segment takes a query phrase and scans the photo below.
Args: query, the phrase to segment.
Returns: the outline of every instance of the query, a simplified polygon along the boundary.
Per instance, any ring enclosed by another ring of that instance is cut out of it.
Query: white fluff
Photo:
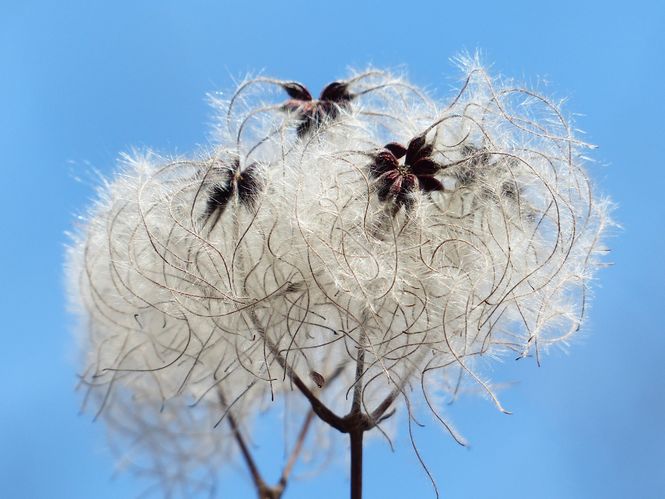
[[[123,157],[121,170],[100,191],[69,252],[70,297],[81,320],[84,382],[92,408],[125,436],[137,434],[147,467],[171,469],[163,484],[168,487],[221,465],[236,448],[229,431],[211,429],[229,407],[249,433],[255,412],[271,407],[272,398],[300,397],[276,356],[280,356],[339,415],[347,413],[359,347],[366,356],[361,383],[365,410],[370,411],[395,389],[402,392],[395,405],[427,403],[440,417],[438,399],[459,389],[458,376],[480,387],[502,408],[476,361],[485,357],[538,355],[550,345],[566,342],[582,325],[589,283],[602,251],[601,236],[608,223],[608,201],[597,196],[588,179],[580,154],[588,146],[577,139],[556,105],[535,93],[493,80],[474,60],[464,60],[461,91],[447,102],[437,103],[403,79],[377,70],[352,77],[350,87],[358,96],[339,116],[300,138],[293,133],[294,115],[281,111],[272,80],[245,81],[231,100],[213,99],[219,114],[214,151],[195,159],[165,159],[152,153]],[[423,132],[434,147],[433,158],[443,167],[436,176],[445,186],[444,192],[412,192],[410,209],[380,201],[368,167],[374,154],[389,142],[406,143]],[[251,208],[234,195],[221,216],[204,217],[211,190],[224,183],[229,165],[237,159],[243,169],[256,161],[262,185]],[[341,373],[321,390],[316,386],[317,374],[326,381],[340,369]],[[177,449],[200,458],[182,459]]]

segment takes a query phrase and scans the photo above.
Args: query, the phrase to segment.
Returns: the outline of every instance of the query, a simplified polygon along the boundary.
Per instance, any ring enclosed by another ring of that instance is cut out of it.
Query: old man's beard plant
[[[482,358],[536,356],[552,345],[565,343],[579,329],[584,316],[588,284],[602,250],[600,237],[607,224],[607,201],[595,195],[581,161],[586,145],[578,139],[556,105],[538,94],[491,78],[474,60],[464,60],[460,90],[445,102],[437,102],[402,78],[380,71],[369,71],[326,86],[318,100],[300,83],[262,78],[246,80],[228,100],[213,99],[219,115],[212,149],[194,158],[164,158],[150,152],[123,158],[121,172],[99,189],[99,197],[75,236],[68,261],[72,301],[82,321],[86,407],[107,421],[112,443],[123,450],[123,462],[155,477],[162,488],[185,495],[211,486],[219,469],[237,456],[248,466],[259,497],[281,497],[296,458],[316,458],[343,434],[350,435],[351,497],[361,496],[363,434],[387,435],[402,424],[410,425],[415,411],[426,407],[457,441],[463,442],[442,413],[442,401],[466,387],[476,387],[504,411],[482,368]],[[286,445],[290,450],[281,480],[273,486],[263,479],[248,442],[254,438],[256,416],[270,410],[282,411],[295,426]]]

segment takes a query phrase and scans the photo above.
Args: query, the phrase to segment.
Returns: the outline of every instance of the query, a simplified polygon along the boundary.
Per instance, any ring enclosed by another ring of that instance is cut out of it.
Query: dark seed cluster
[[[445,167],[432,159],[433,146],[427,143],[424,134],[411,140],[406,148],[399,143],[390,143],[377,153],[369,167],[371,176],[376,179],[376,187],[379,200],[385,202],[393,202],[398,209],[404,205],[408,211],[413,204],[413,192],[420,191],[427,193],[444,190],[444,186],[434,175]],[[404,157],[403,163],[399,162]]]
[[[349,90],[347,83],[336,81],[327,85],[321,93],[318,99],[314,99],[308,89],[302,84],[295,82],[282,83],[282,87],[287,93],[292,98],[283,105],[283,110],[293,113],[297,122],[297,136],[302,137],[312,130],[316,130],[325,120],[333,120],[338,117],[342,110],[348,110],[350,103],[355,97]]]
[[[228,166],[223,169],[223,179],[211,189],[203,216],[205,223],[214,215],[216,215],[215,224],[224,212],[227,206],[234,196],[237,196],[239,205],[243,206],[251,210],[255,208],[263,183],[259,175],[258,168],[258,164],[253,163],[241,170],[240,161],[236,159]]]

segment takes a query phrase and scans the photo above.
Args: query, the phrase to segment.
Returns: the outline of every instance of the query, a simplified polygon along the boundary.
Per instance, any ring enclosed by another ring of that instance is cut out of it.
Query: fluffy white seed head
[[[525,356],[569,339],[582,325],[588,287],[602,249],[600,238],[608,222],[608,203],[593,192],[580,155],[587,145],[578,140],[557,106],[539,94],[494,80],[474,61],[464,61],[465,76],[458,94],[440,104],[403,79],[376,70],[347,79],[351,102],[325,108],[321,101],[282,103],[274,92],[286,83],[264,78],[243,82],[231,100],[213,99],[219,115],[213,151],[195,159],[165,159],[151,153],[124,158],[121,171],[104,187],[70,251],[71,294],[83,323],[85,360],[83,379],[97,412],[123,429],[159,418],[158,430],[205,439],[200,448],[234,450],[228,431],[205,437],[205,421],[220,421],[229,409],[248,427],[254,414],[276,398],[295,397],[291,376],[298,376],[338,414],[345,414],[356,386],[367,413],[395,393],[398,405],[425,402],[437,414],[440,395],[459,389],[459,377],[479,385],[502,408],[478,367],[478,359],[506,354]],[[376,162],[388,143],[407,145],[416,138],[423,141],[433,173],[406,155],[389,172]],[[178,419],[197,400],[197,414]],[[192,432],[173,430],[180,424],[188,424]],[[357,380],[359,354],[365,358]]]

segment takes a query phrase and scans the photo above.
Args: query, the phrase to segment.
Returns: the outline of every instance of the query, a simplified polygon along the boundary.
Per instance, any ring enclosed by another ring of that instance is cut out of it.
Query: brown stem
[[[315,413],[312,409],[308,413],[304,421],[296,441],[288,460],[284,468],[278,485],[281,486],[282,490],[286,487],[287,482],[291,472],[298,458],[304,444],[307,434]]]
[[[365,338],[364,329],[361,329],[361,334],[357,352],[356,365],[355,382],[351,409],[346,419],[352,425],[349,429],[351,461],[350,466],[350,495],[351,499],[362,499],[362,494],[363,441],[363,435],[366,430],[367,417],[363,414],[361,405],[362,391],[362,385],[361,380],[365,366]]]
[[[383,417],[385,413],[389,408],[392,404],[400,392],[398,389],[393,390],[371,414],[370,417],[372,425],[375,426],[376,424],[384,419]],[[389,412],[388,418],[391,414]]]
[[[350,499],[362,499],[362,483],[363,451],[363,438],[364,430],[362,429],[350,431],[350,449],[351,453],[350,482]]]
[[[357,353],[356,364],[355,383],[351,408],[346,416],[340,417],[327,407],[309,388],[296,373],[279,351],[277,347],[269,338],[254,311],[250,310],[249,315],[254,326],[257,330],[271,353],[291,381],[308,400],[312,408],[312,412],[308,415],[291,457],[284,470],[282,477],[278,486],[269,491],[280,494],[273,496],[265,495],[265,499],[279,498],[284,489],[286,481],[302,445],[313,413],[330,426],[343,433],[348,433],[350,437],[351,467],[350,492],[351,499],[362,499],[363,437],[364,433],[376,425],[393,402],[397,395],[397,391],[390,394],[377,408],[371,415],[364,414],[362,410],[362,386],[361,379],[363,375],[365,366],[365,344],[366,338],[362,329]],[[335,375],[339,374],[341,368]]]
[[[363,374],[365,354],[364,345],[360,344],[358,348],[356,363],[355,383],[354,387],[352,405],[350,414],[357,414],[361,412],[361,403],[362,387],[361,378]],[[362,341],[364,335],[361,338]]]
[[[315,395],[292,369],[285,362],[282,357],[278,357],[277,359],[281,366],[286,370],[288,375],[295,385],[309,401],[315,414],[328,424],[339,431],[344,431],[343,419],[337,415],[331,410]]]
[[[313,393],[291,367],[280,353],[277,347],[269,338],[253,310],[249,310],[249,315],[254,326],[257,330],[271,353],[275,358],[280,366],[284,370],[291,381],[308,400],[317,416],[331,426],[339,431],[344,432],[344,428],[343,419],[337,415],[331,410]]]
[[[265,495],[264,492],[267,487],[262,477],[247,445],[241,433],[235,418],[230,410],[229,410],[226,415],[232,430],[234,437],[240,448],[242,455],[249,470],[254,484],[259,495],[259,499],[264,499]],[[218,396],[223,406],[226,406],[225,398],[221,390],[218,388]]]
[[[266,484],[262,477],[247,445],[241,433],[236,420],[229,409],[226,415],[234,435],[250,473],[258,495],[258,499],[280,499],[282,496],[288,482],[289,477],[301,452],[315,413],[314,410],[309,411],[303,422],[296,441],[281,475],[278,484],[272,487]],[[217,392],[222,406],[226,407],[226,401],[221,389],[218,388]],[[340,373],[338,371],[332,375],[335,377]]]

